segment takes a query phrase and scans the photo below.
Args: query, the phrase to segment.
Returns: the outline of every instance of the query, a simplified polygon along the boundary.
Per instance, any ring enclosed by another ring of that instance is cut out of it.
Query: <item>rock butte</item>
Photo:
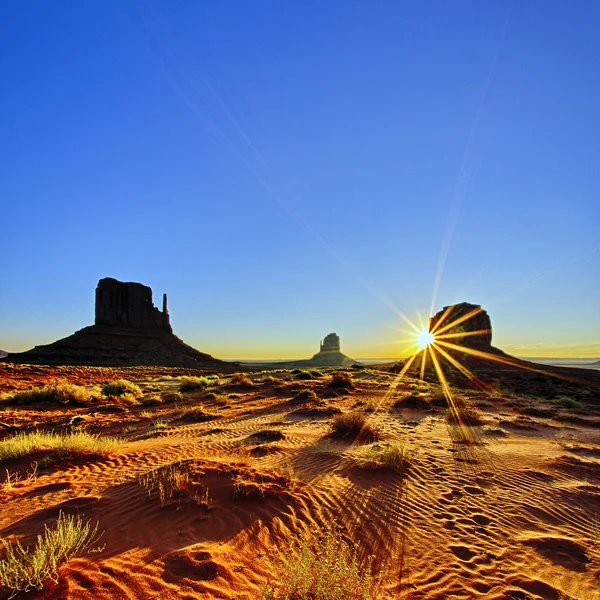
[[[235,366],[194,349],[173,334],[167,307],[167,295],[163,294],[163,306],[161,310],[154,306],[150,287],[134,282],[121,282],[112,278],[104,278],[99,281],[96,289],[95,324],[81,329],[70,336],[47,345],[41,345],[22,353],[10,353],[3,360],[16,363],[120,366],[164,366],[233,371]]]
[[[341,352],[340,339],[336,333],[329,333],[320,344],[319,352],[310,359],[278,363],[275,364],[280,367],[348,367],[354,365],[358,365],[359,363]]]

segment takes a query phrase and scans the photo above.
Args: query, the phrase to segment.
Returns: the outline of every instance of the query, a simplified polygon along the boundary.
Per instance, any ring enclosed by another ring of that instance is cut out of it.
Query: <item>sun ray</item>
[[[568,381],[576,381],[575,379],[567,377],[545,370],[529,366],[513,359],[494,354],[489,353],[469,347],[451,343],[439,339],[438,344],[446,347],[450,349],[455,350],[481,358],[522,369]]]
[[[481,380],[465,366],[459,362],[441,347],[434,342],[432,345],[435,350],[449,362],[478,387],[481,389],[492,390],[493,388]]]
[[[447,307],[446,308],[437,323],[436,323],[431,331],[431,333],[435,334],[437,330],[444,322],[450,313],[453,309],[455,305],[451,305]]]
[[[390,385],[384,397],[384,401],[388,400],[390,396],[394,393],[398,385],[418,355],[419,354],[413,354],[406,362],[402,369],[394,379],[394,380]]]
[[[446,339],[462,337],[466,337],[478,335],[483,335],[491,333],[491,329],[482,329],[480,330],[468,331],[462,332],[441,334],[437,333],[435,335],[436,340],[442,339]]]
[[[432,348],[430,354],[441,385],[443,393],[446,398],[451,417],[453,424],[460,430],[460,439],[468,443],[473,443],[476,441],[473,435],[471,427],[468,426],[463,423],[460,417],[460,413],[457,407],[448,382],[439,363],[435,349]]]
[[[474,309],[451,322],[440,329],[436,327],[434,329],[432,332],[437,336],[454,327],[470,319],[483,311],[483,309],[479,306]]]
[[[427,346],[423,351],[421,362],[420,379],[424,380],[427,358],[427,352],[430,351],[430,346]]]

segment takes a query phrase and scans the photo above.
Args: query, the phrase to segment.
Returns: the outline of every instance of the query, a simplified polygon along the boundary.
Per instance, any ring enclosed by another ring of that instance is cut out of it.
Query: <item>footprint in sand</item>
[[[468,546],[458,545],[452,545],[448,547],[458,559],[463,562],[468,562],[478,554],[472,550]]]

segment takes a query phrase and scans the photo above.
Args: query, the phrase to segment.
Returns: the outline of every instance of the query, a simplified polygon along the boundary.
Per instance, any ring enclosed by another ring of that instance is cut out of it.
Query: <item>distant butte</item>
[[[277,363],[278,366],[293,367],[348,367],[359,363],[341,352],[340,339],[336,333],[329,333],[320,344],[319,352],[310,359],[294,361],[283,363]]]
[[[41,345],[22,353],[10,353],[3,360],[15,363],[87,365],[116,366],[164,366],[233,371],[233,366],[194,349],[173,334],[167,307],[167,295],[163,294],[163,306],[161,310],[154,306],[150,287],[134,282],[121,282],[112,278],[104,278],[99,281],[96,289],[95,324],[84,328],[65,338],[48,345]]]

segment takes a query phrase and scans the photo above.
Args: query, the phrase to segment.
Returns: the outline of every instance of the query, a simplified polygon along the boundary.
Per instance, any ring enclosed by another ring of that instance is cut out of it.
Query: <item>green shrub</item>
[[[115,381],[107,383],[102,386],[102,394],[106,396],[122,396],[129,394],[135,398],[141,398],[143,394],[141,389],[135,384],[125,379],[120,379]]]
[[[177,389],[181,392],[188,392],[193,391],[207,387],[211,383],[207,377],[183,377],[182,382]]]
[[[38,535],[36,545],[32,550],[25,548],[18,541],[14,546],[9,542],[2,540],[6,551],[5,559],[0,560],[0,583],[3,588],[15,594],[19,592],[27,592],[33,588],[41,590],[48,579],[58,583],[58,567],[80,553],[90,549],[98,540],[97,532],[98,524],[93,529],[89,522],[84,523],[79,516],[66,516],[60,511],[55,527],[50,529],[46,524],[43,535]],[[102,551],[99,547],[96,551]]]
[[[68,457],[83,455],[107,455],[116,451],[121,443],[118,439],[109,437],[101,437],[79,431],[61,434],[59,433],[34,431],[18,433],[0,441],[0,463],[11,460],[15,460],[38,452],[53,451],[63,456]]]
[[[581,402],[575,400],[568,397],[563,397],[551,400],[552,404],[561,408],[574,409],[578,409],[582,408]]]

